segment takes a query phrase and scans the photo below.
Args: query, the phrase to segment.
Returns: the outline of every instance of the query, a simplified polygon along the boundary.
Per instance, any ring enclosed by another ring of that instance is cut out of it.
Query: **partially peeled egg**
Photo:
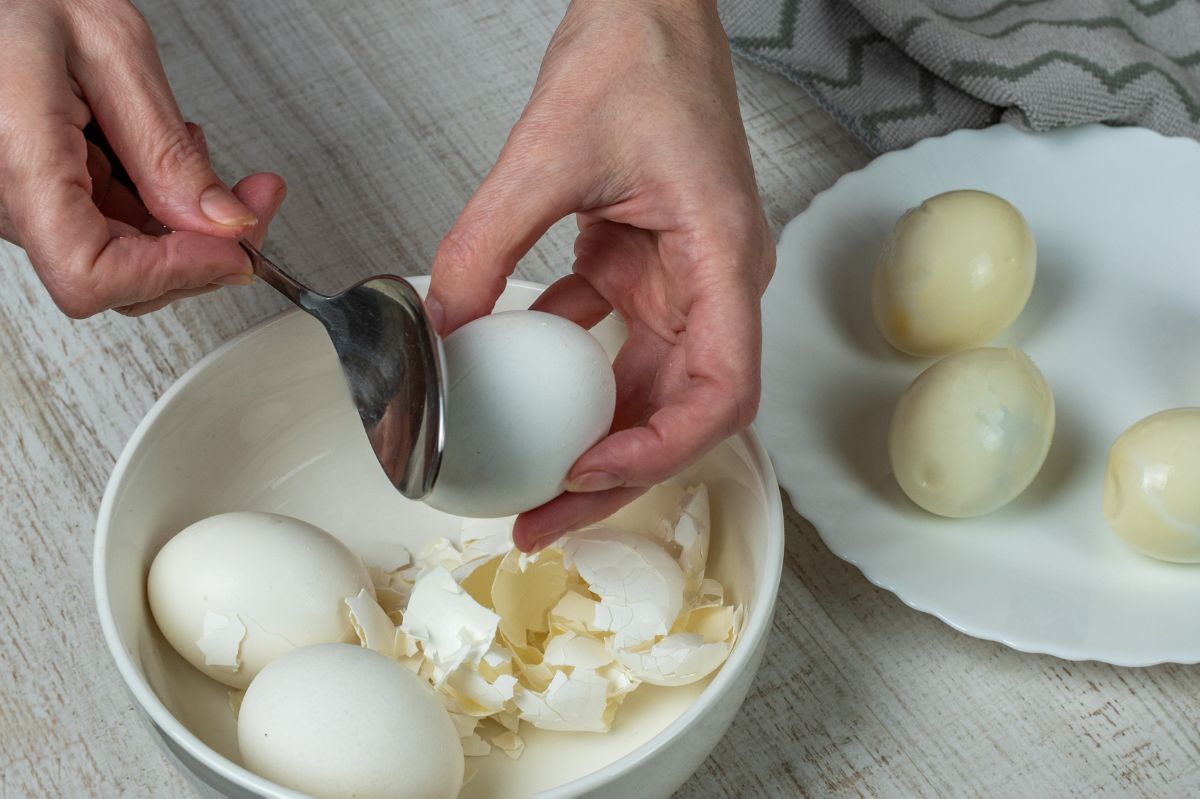
[[[1103,493],[1103,512],[1110,526],[1123,540],[1142,553],[1162,560],[1186,563],[1200,563],[1200,408],[1188,407],[1162,411],[1139,421],[1119,436],[1109,451]]]

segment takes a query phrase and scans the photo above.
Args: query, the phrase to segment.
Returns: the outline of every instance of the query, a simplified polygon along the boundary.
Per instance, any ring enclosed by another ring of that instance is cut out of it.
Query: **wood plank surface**
[[[791,512],[783,580],[772,639],[757,683],[728,735],[679,795],[683,797],[898,796],[1188,796],[1200,792],[1200,670],[1173,665],[1134,670],[1027,655],[959,634],[932,618],[910,610],[829,553],[808,523]],[[147,0],[139,4],[157,33],[163,59],[185,113],[205,126],[218,171],[230,178],[260,168],[286,176],[291,194],[272,232],[269,252],[324,290],[375,272],[426,273],[437,242],[491,164],[529,92],[543,49],[565,6],[561,0],[254,0]],[[19,250],[0,243],[0,509],[0,797],[187,797],[191,790],[155,744],[124,690],[101,638],[91,595],[92,528],[103,487],[117,455],[139,419],[173,380],[213,347],[283,307],[265,287],[229,289],[135,321],[112,314],[74,323],[57,313]],[[795,86],[741,63],[737,70],[744,115],[768,213],[776,231],[837,177],[866,163],[870,156]],[[518,276],[546,283],[569,269],[573,226],[557,225],[520,266]]]

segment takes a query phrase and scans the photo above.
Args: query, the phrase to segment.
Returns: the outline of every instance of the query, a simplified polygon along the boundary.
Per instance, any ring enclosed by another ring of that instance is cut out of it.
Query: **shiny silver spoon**
[[[444,440],[444,393],[442,389],[444,358],[441,343],[428,322],[420,297],[408,282],[396,276],[374,276],[332,297],[319,294],[301,284],[244,240],[239,242],[250,258],[255,275],[322,323],[331,339],[364,428],[378,460],[394,486],[408,497],[419,501],[431,491],[440,466]]]
[[[249,256],[256,275],[323,324],[332,341],[361,420],[379,462],[394,486],[409,498],[420,500],[430,492],[440,467],[444,441],[443,354],[440,341],[428,323],[419,295],[407,281],[393,276],[376,276],[330,298],[312,291],[263,256],[245,240],[238,242]],[[109,162],[108,183],[121,184],[134,201],[124,212],[140,211],[124,221],[140,228],[150,217],[131,178],[96,122],[85,127],[84,135]]]

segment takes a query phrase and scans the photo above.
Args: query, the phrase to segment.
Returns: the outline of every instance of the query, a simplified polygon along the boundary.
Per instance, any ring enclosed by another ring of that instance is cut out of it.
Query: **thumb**
[[[515,136],[504,149],[492,170],[477,190],[439,246],[435,256],[426,308],[434,327],[443,335],[447,335],[465,323],[490,312],[518,262],[551,225],[579,207],[579,193],[569,178],[572,171],[530,148],[514,146]]]
[[[244,205],[214,173],[205,150],[186,126],[171,91],[148,28],[140,18],[130,19],[119,34],[127,40],[122,47],[106,47],[94,53],[82,52],[76,56],[82,62],[72,71],[111,147],[124,166],[151,214],[169,228],[225,237],[237,236],[258,222],[256,215]]]

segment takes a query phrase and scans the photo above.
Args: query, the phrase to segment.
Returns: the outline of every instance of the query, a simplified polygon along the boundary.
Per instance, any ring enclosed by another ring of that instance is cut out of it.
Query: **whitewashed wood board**
[[[1200,670],[1173,665],[1135,671],[1026,655],[964,636],[908,608],[830,555],[811,528],[793,512],[774,633],[757,683],[729,734],[679,795],[683,797],[888,796],[1186,796],[1200,791]],[[292,191],[271,236],[270,252],[321,288],[332,289],[374,272],[426,273],[437,242],[490,165],[528,93],[543,49],[565,5],[553,0],[453,1],[148,0],[140,5],[155,29],[166,66],[186,115],[205,125],[217,167],[229,179],[256,168],[284,173]],[[0,244],[0,285],[6,298],[0,320],[0,797],[187,796],[191,790],[154,743],[123,689],[100,636],[92,603],[91,536],[95,512],[112,462],[141,415],[178,375],[214,346],[282,308],[265,287],[231,289],[134,321],[111,314],[77,323],[58,315],[17,248]],[[841,174],[867,162],[869,155],[797,89],[776,76],[738,65],[743,110],[768,214],[776,231]],[[520,266],[518,276],[546,283],[570,269],[572,225],[557,225]]]

